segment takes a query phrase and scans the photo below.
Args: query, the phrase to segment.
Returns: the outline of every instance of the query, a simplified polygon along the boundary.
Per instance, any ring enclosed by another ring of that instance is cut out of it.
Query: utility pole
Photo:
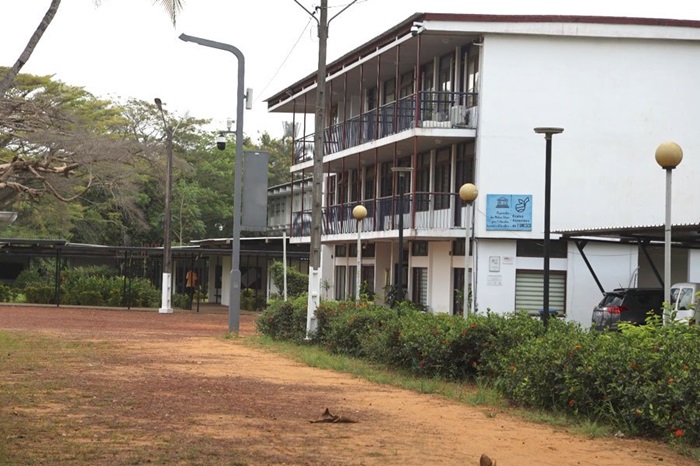
[[[304,10],[317,21],[319,43],[316,104],[315,111],[313,172],[312,185],[312,209],[310,247],[309,283],[308,292],[307,323],[306,329],[308,338],[310,333],[316,329],[315,311],[320,301],[321,281],[321,251],[322,217],[323,174],[323,162],[325,139],[324,135],[325,123],[325,109],[326,101],[325,94],[327,69],[326,65],[328,30],[330,22],[358,0],[354,0],[329,20],[328,15],[328,0],[321,0],[321,6],[315,9],[321,13],[318,18],[298,1],[293,0]]]
[[[155,98],[154,101],[160,114],[166,134],[167,153],[166,160],[165,197],[164,239],[162,271],[162,287],[161,306],[158,313],[167,314],[173,313],[171,302],[172,296],[172,276],[171,253],[171,208],[172,186],[173,135],[174,131],[172,127],[168,122],[165,116],[162,106],[162,102],[160,98]]]

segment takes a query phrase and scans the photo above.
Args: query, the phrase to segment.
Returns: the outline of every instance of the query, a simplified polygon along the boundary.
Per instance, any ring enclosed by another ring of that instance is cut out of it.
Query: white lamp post
[[[471,219],[471,210],[472,204],[476,199],[478,195],[478,189],[473,183],[466,183],[460,187],[459,194],[460,198],[466,203],[467,207],[465,210],[465,261],[464,280],[463,303],[463,314],[465,318],[470,313],[472,308],[469,296],[469,288],[470,280],[468,280],[469,274],[469,261],[470,241]]]
[[[671,212],[672,186],[672,170],[676,168],[682,160],[683,156],[682,148],[676,142],[664,142],[657,147],[655,154],[655,158],[657,162],[666,172],[665,218],[664,228],[665,232],[664,239],[664,296],[666,301],[670,304],[671,298],[670,294],[671,284]]]
[[[362,205],[358,205],[353,208],[352,213],[353,217],[357,222],[357,250],[356,259],[357,263],[356,268],[356,301],[360,302],[361,276],[361,260],[362,256],[361,249],[361,241],[362,221],[367,215],[367,209]]]

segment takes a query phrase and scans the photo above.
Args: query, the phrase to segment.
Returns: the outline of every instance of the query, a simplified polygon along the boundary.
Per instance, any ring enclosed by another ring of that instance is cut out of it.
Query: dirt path
[[[519,465],[686,465],[694,463],[653,442],[626,439],[589,439],[547,426],[517,420],[506,413],[460,404],[437,397],[365,382],[343,374],[306,367],[275,354],[247,347],[238,339],[225,339],[228,318],[224,308],[213,311],[164,315],[152,312],[1,306],[0,329],[42,332],[80,341],[109,342],[117,356],[86,367],[73,367],[76,390],[90,390],[112,399],[99,405],[99,419],[104,430],[141,428],[141,442],[183,444],[194,438],[206,440],[219,456],[208,457],[198,449],[185,464],[254,464],[477,465],[482,452],[497,460],[498,466]],[[326,408],[359,422],[344,424],[311,424]],[[254,333],[254,315],[244,313],[241,317],[241,337]],[[83,413],[83,422],[89,422],[89,414]],[[90,409],[90,399],[80,407]]]

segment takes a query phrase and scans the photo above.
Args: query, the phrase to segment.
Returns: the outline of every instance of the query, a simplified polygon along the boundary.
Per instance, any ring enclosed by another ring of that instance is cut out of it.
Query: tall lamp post
[[[671,232],[672,228],[671,217],[672,181],[672,170],[676,168],[682,160],[683,156],[682,148],[676,142],[664,142],[657,147],[655,154],[656,161],[666,172],[665,214],[664,231],[664,296],[666,301],[670,304],[671,300],[670,292],[671,286]]]
[[[241,286],[240,255],[242,180],[243,126],[243,114],[245,93],[244,88],[245,58],[241,51],[237,48],[231,45],[187,35],[183,33],[179,37],[182,41],[195,43],[207,47],[227,51],[235,55],[238,62],[237,91],[236,136],[236,145],[234,177],[233,235],[232,242],[232,268],[230,274],[230,294],[228,331],[234,333],[238,333],[240,326],[240,308]]]
[[[550,261],[550,221],[551,199],[551,165],[552,135],[562,133],[565,129],[556,127],[538,127],[534,129],[535,133],[545,135],[546,145],[545,179],[544,232],[543,250],[544,262],[543,289],[543,307],[541,316],[544,327],[548,327],[550,314],[549,295]]]
[[[173,313],[171,302],[172,296],[172,276],[170,232],[171,222],[172,172],[173,146],[173,128],[166,120],[162,106],[162,102],[160,98],[155,98],[154,101],[159,111],[166,133],[167,154],[166,159],[165,197],[164,238],[162,274],[162,298],[159,313],[166,314]]]
[[[460,198],[465,202],[467,206],[465,216],[465,259],[464,280],[463,303],[463,314],[466,318],[472,309],[470,297],[469,296],[469,288],[470,280],[468,280],[470,243],[471,217],[471,210],[472,204],[476,199],[478,195],[478,189],[473,183],[465,183],[460,187],[459,194]]]
[[[356,301],[359,302],[361,295],[360,291],[361,287],[361,258],[362,260],[361,243],[362,221],[367,215],[367,209],[362,205],[358,205],[353,208],[352,213],[353,217],[357,222],[357,244],[356,263],[357,261],[356,270]]]
[[[392,167],[391,171],[398,174],[399,201],[398,204],[398,246],[399,252],[398,271],[396,279],[397,289],[397,302],[404,301],[403,284],[404,256],[403,251],[403,232],[404,228],[403,215],[404,191],[405,175],[412,172],[412,167]]]

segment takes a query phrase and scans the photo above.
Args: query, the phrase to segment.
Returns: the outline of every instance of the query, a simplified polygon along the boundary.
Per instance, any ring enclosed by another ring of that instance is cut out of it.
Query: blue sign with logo
[[[526,194],[521,195],[509,194],[487,194],[486,217],[486,229],[492,231],[532,231],[532,195]]]

